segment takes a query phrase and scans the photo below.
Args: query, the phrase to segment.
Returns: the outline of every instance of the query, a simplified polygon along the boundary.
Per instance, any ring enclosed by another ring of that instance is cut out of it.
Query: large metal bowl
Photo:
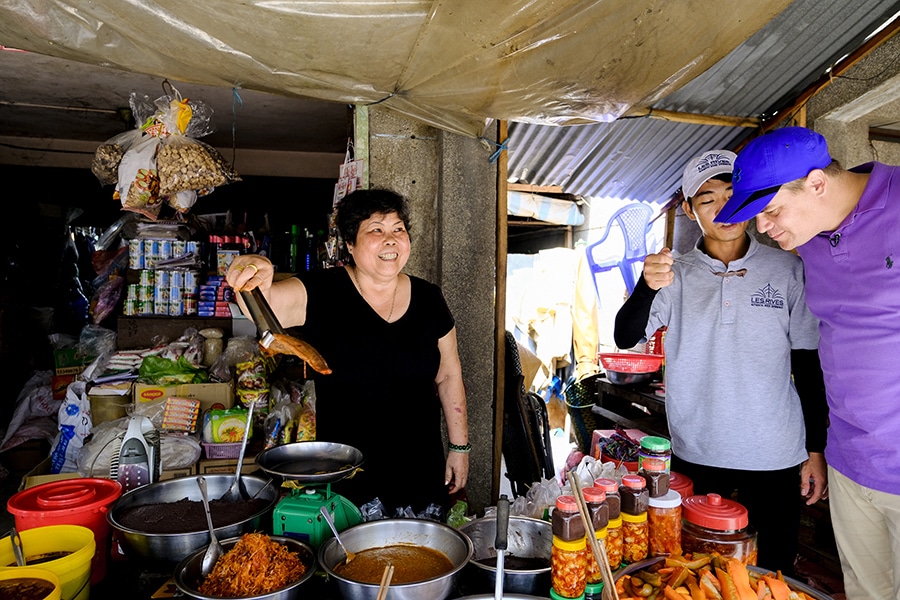
[[[521,516],[509,516],[507,547],[504,564],[503,581],[504,597],[507,592],[513,594],[544,594],[551,588],[550,565],[552,546],[552,526],[550,522]],[[476,519],[460,526],[460,531],[469,537],[473,544],[473,556],[465,570],[464,586],[466,590],[475,593],[484,593],[491,592],[496,588],[497,566],[478,562],[497,557],[497,552],[494,545],[496,538],[496,516]],[[526,559],[536,559],[546,563],[546,567],[525,569],[509,568],[515,565],[515,558]]]
[[[441,552],[449,558],[453,566],[449,573],[421,582],[391,585],[385,600],[443,600],[453,593],[465,567],[473,553],[472,542],[466,535],[447,525],[432,521],[419,519],[388,519],[368,522],[346,529],[339,534],[348,551],[355,553],[368,549],[400,544],[409,544],[427,547]],[[336,584],[341,597],[345,600],[376,600],[380,585],[361,583],[347,579],[335,573],[334,568],[344,561],[346,555],[332,536],[319,547],[318,560],[320,566]]]
[[[301,597],[301,585],[311,577],[316,570],[316,561],[314,552],[311,546],[302,541],[291,538],[279,536],[269,536],[272,540],[287,547],[290,551],[298,553],[303,564],[306,568],[303,575],[296,581],[280,589],[270,593],[253,596],[247,596],[245,600],[294,600]],[[200,600],[222,600],[217,597],[201,594],[198,589],[203,579],[201,572],[201,565],[203,557],[206,551],[206,546],[194,552],[181,561],[176,567],[174,577],[176,587],[188,597]],[[241,537],[236,537],[221,542],[225,552],[231,550]]]
[[[273,477],[297,481],[301,483],[312,484],[330,483],[348,477],[363,465],[363,454],[357,449],[347,445],[333,442],[313,441],[305,441],[276,446],[264,450],[257,455],[255,461],[262,470]]]
[[[150,484],[130,491],[119,498],[106,516],[127,557],[165,563],[177,563],[196,550],[211,543],[207,525],[196,531],[185,533],[156,533],[131,529],[121,524],[119,518],[130,507],[150,504],[175,502],[184,498],[201,503],[202,499],[196,477],[190,476]],[[250,495],[266,500],[264,508],[244,520],[231,525],[215,529],[217,539],[224,539],[255,531],[271,531],[271,516],[273,508],[279,499],[279,487],[262,478],[243,474],[241,479]],[[220,498],[233,482],[234,474],[205,474],[210,499]]]

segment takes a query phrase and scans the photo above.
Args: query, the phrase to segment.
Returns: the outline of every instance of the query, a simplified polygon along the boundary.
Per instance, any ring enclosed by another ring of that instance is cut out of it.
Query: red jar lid
[[[616,492],[618,491],[618,484],[615,480],[607,478],[599,478],[594,480],[594,487],[598,487],[603,490],[607,493]]]
[[[565,512],[575,512],[579,511],[577,502],[574,496],[568,495],[563,495],[556,498],[556,508]]]
[[[17,493],[10,498],[7,504],[8,511],[17,516],[26,516],[34,513],[79,512],[97,510],[110,505],[122,495],[122,486],[118,481],[98,478],[73,478],[39,485]]]
[[[599,487],[593,487],[583,488],[583,494],[584,498],[587,503],[601,503],[605,501],[606,497],[606,491]]]
[[[734,531],[744,529],[748,524],[748,514],[746,508],[737,502],[723,498],[719,494],[697,495],[685,498],[682,503],[683,510],[682,514],[684,519],[698,526],[719,531]]]
[[[669,488],[678,491],[684,499],[693,495],[693,483],[690,478],[677,472],[671,471],[669,475]]]
[[[642,489],[646,486],[646,482],[644,478],[638,475],[624,475],[622,478],[622,485],[629,488],[638,489]]]

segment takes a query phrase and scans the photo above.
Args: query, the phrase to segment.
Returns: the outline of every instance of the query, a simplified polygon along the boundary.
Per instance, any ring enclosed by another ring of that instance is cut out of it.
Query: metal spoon
[[[26,561],[20,536],[14,526],[10,533],[11,541],[17,566],[26,566]]]
[[[250,432],[252,425],[252,415],[255,402],[251,402],[249,406],[247,417],[247,421],[237,463],[235,475],[233,482],[226,492],[221,496],[220,500],[227,502],[237,503],[250,499],[250,495],[247,490],[241,478],[242,465]]]
[[[204,555],[201,562],[201,575],[205,577],[209,575],[220,556],[225,553],[224,549],[218,541],[216,537],[210,511],[207,489],[207,484],[204,476],[197,476],[197,482],[200,489],[207,520],[211,542]]]
[[[355,558],[355,554],[347,550],[347,549],[340,539],[337,529],[330,514],[325,506],[321,506],[320,511],[333,533],[337,542],[346,555],[345,565]]]

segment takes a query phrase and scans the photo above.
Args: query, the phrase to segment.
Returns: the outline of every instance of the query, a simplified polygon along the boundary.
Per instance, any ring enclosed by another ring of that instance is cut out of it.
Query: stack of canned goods
[[[140,315],[157,315],[180,316],[197,314],[197,297],[199,286],[199,272],[192,270],[163,270],[141,269],[139,283],[129,285],[124,309],[125,315],[131,316]]]
[[[129,240],[129,269],[136,270],[153,269],[162,261],[182,256],[191,253],[199,256],[200,250],[198,241],[187,241],[171,239],[148,239],[138,238]]]

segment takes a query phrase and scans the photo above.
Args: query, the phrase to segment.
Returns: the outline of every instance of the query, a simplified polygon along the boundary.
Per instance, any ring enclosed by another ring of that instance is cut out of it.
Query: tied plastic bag
[[[192,366],[183,355],[174,360],[157,356],[149,355],[143,358],[139,372],[140,379],[157,385],[169,385],[199,383],[205,383],[209,380],[206,371],[201,367]]]
[[[135,129],[121,133],[109,139],[98,147],[92,160],[92,171],[102,185],[112,185],[117,183],[119,166],[124,155],[129,150],[145,136],[141,125],[155,113],[156,109],[154,105],[147,96],[142,96],[132,93],[129,100],[133,118],[138,125]]]
[[[68,386],[66,396],[59,408],[58,416],[59,432],[53,444],[51,454],[51,474],[76,472],[85,439],[91,432],[92,426],[91,407],[86,391],[87,382],[77,381]]]
[[[118,172],[118,180],[113,198],[120,200],[123,209],[141,214],[153,220],[157,218],[162,206],[162,201],[159,194],[160,187],[156,156],[160,141],[158,137],[148,136],[141,140],[125,153],[121,161]]]

